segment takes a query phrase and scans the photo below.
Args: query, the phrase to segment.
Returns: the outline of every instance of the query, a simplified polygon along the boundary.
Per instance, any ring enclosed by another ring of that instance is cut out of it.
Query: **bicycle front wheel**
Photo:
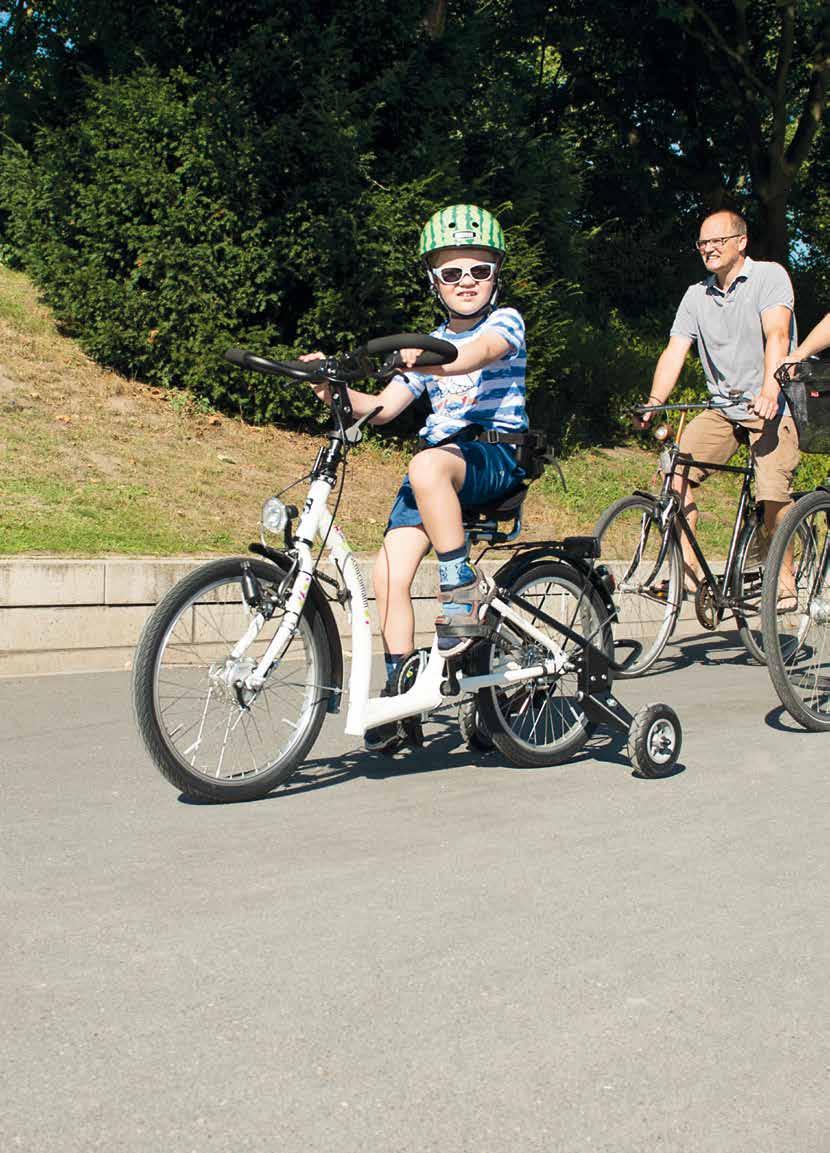
[[[481,719],[495,746],[514,764],[523,767],[541,767],[564,762],[583,746],[595,727],[585,715],[579,695],[578,673],[572,671],[522,682],[511,687],[487,688],[478,691],[478,705]],[[568,654],[575,655],[580,647],[538,616],[540,610],[611,655],[612,641],[607,609],[587,579],[576,569],[562,562],[546,562],[532,566],[518,576],[506,592],[521,597],[528,607],[513,606],[520,615]],[[550,653],[503,618],[497,626],[498,639],[482,644],[478,650],[477,672],[494,672],[512,666],[528,667],[539,664]]]
[[[238,801],[260,797],[288,779],[307,754],[322,725],[330,693],[331,661],[324,624],[312,601],[307,601],[295,634],[278,665],[271,670],[261,690],[251,691],[243,686],[280,624],[285,612],[274,603],[274,612],[241,659],[230,655],[255,615],[243,597],[243,563],[250,566],[266,599],[275,598],[284,574],[274,564],[234,557],[209,563],[190,574],[164,597],[146,623],[134,658],[133,701],[138,727],[148,751],[161,773],[187,796],[206,801]]]
[[[764,646],[772,682],[783,705],[798,723],[813,731],[830,730],[830,493],[819,489],[795,503],[778,526],[770,547],[762,590],[762,617]]]
[[[740,638],[751,657],[760,664],[766,664],[761,617],[761,589],[770,543],[769,536],[762,520],[754,516],[745,525],[739,543],[732,585],[732,595],[742,601],[741,610],[736,615]]]
[[[599,518],[593,533],[601,541],[601,561],[611,572],[615,582],[614,600],[617,612],[617,623],[614,631],[618,642],[631,641],[641,645],[641,650],[636,659],[616,675],[624,678],[642,675],[658,660],[674,629],[683,597],[683,565],[681,549],[672,528],[664,529],[656,515],[657,504],[654,498],[634,494],[617,500]]]

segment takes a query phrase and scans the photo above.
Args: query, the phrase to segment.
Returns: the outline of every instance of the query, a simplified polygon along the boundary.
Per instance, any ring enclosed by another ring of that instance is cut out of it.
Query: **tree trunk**
[[[789,243],[787,217],[787,191],[761,198],[760,226],[754,237],[749,237],[752,256],[761,259],[775,261],[785,266],[789,264]]]
[[[424,23],[428,34],[432,39],[438,39],[442,37],[445,31],[448,0],[430,0],[424,19]]]

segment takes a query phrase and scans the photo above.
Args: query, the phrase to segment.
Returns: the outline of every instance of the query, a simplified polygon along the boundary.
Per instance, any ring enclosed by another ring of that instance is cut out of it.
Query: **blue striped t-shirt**
[[[477,424],[486,429],[508,432],[525,430],[528,426],[525,403],[526,354],[524,321],[514,308],[498,308],[469,330],[459,333],[452,332],[445,323],[431,334],[460,346],[488,331],[495,331],[508,342],[509,348],[503,357],[474,372],[453,376],[438,377],[424,373],[406,373],[405,381],[413,396],[418,397],[427,389],[433,411],[429,415],[419,435],[432,445],[472,424]]]

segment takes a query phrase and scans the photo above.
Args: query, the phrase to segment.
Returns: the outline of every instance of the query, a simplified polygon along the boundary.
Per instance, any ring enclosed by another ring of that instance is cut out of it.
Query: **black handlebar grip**
[[[225,354],[225,358],[232,363],[245,369],[272,375],[289,375],[303,380],[324,379],[319,373],[318,366],[323,362],[281,361],[274,361],[242,349],[228,349]]]
[[[240,367],[247,367],[245,362],[247,355],[246,351],[238,348],[227,349],[224,355],[226,360]]]
[[[403,333],[369,340],[364,348],[369,355],[384,355],[405,348],[421,349],[431,359],[418,358],[417,364],[448,364],[453,362],[458,354],[457,347],[451,343],[428,335],[412,333]]]

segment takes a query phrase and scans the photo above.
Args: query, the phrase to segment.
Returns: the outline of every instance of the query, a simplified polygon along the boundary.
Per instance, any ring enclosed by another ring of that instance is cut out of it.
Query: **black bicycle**
[[[763,573],[769,542],[763,519],[763,507],[755,502],[752,491],[753,463],[751,448],[747,466],[699,461],[681,452],[678,444],[688,411],[726,408],[746,398],[744,392],[732,391],[726,399],[693,404],[636,405],[632,410],[636,414],[676,412],[681,414],[676,440],[664,424],[655,428],[653,433],[663,444],[658,467],[663,479],[659,494],[639,490],[614,502],[600,517],[593,532],[601,541],[601,556],[614,577],[618,642],[635,641],[642,645],[638,656],[617,674],[623,678],[641,675],[657,662],[676,627],[684,595],[684,568],[680,533],[686,533],[703,575],[694,597],[696,617],[703,628],[714,631],[729,611],[734,615],[743,644],[756,662],[765,663],[760,616],[760,602]],[[672,487],[673,477],[694,465],[740,476],[742,480],[728,552],[722,573],[714,574],[682,508],[679,495]]]
[[[830,476],[811,493],[800,496],[782,520],[774,536],[768,558],[763,584],[762,607],[763,635],[771,679],[781,701],[793,718],[810,731],[830,730]],[[830,454],[830,362],[813,358],[780,368],[775,375],[788,400],[798,430],[801,452]]]

